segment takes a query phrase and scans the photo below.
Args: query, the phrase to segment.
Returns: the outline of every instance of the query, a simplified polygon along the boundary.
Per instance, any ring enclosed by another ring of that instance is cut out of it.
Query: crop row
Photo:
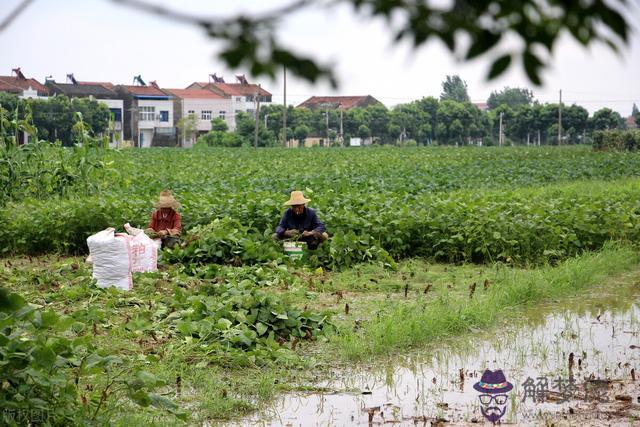
[[[473,188],[508,188],[542,185],[584,179],[612,180],[640,176],[640,153],[594,152],[588,147],[479,148],[405,148],[306,150],[268,149],[257,151],[241,149],[165,150],[140,150],[118,151],[96,149],[68,149],[37,144],[0,151],[0,181],[6,189],[0,200],[0,205],[32,198],[42,200],[86,196],[90,194],[125,198],[129,201],[151,201],[162,188],[170,188],[185,205],[193,206],[192,196],[213,195],[252,197],[253,193],[269,193],[281,200],[294,188],[311,188],[321,194],[331,188],[338,194],[371,193],[418,195],[427,192],[439,192]]]
[[[447,262],[483,262],[502,261],[526,264],[573,256],[585,250],[598,249],[608,240],[623,239],[637,242],[640,237],[640,179],[609,183],[583,182],[550,186],[539,189],[464,191],[449,193],[426,193],[415,196],[407,194],[338,194],[330,189],[317,196],[309,192],[332,237],[310,260],[314,263],[334,268],[348,266],[365,260],[380,260],[386,262],[412,256],[424,256]],[[171,260],[185,263],[210,263],[249,264],[281,259],[281,249],[269,239],[283,209],[279,195],[271,193],[254,193],[251,198],[240,194],[204,195],[191,194],[183,203],[187,247],[171,252]],[[54,205],[44,202],[30,202],[1,213],[0,246],[5,253],[82,252],[86,250],[85,238],[97,230],[129,221],[143,227],[149,214],[144,201],[132,202],[113,197],[63,200]]]

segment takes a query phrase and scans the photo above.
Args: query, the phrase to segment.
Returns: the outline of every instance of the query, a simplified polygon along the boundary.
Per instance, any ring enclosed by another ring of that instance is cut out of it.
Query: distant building
[[[625,123],[627,128],[630,129],[634,129],[638,127],[639,127],[638,124],[635,119],[634,116],[629,116],[625,118]]]
[[[197,135],[195,135],[190,138],[185,135],[181,135],[178,129],[177,139],[182,147],[192,147],[198,135],[203,134],[211,130],[211,121],[216,118],[222,118],[226,123],[230,130],[235,130],[235,122],[233,119],[231,100],[210,90],[202,89],[162,89],[175,97],[173,101],[175,116],[174,118],[176,123],[184,117],[192,115],[196,118]]]
[[[72,74],[68,74],[68,79],[72,83],[57,83],[53,80],[47,80],[46,85],[51,95],[62,94],[70,98],[90,98],[106,105],[111,112],[112,128],[108,130],[109,134],[109,141],[111,146],[117,146],[119,142],[124,140],[123,118],[124,102],[120,95],[116,92],[113,84],[106,82],[77,82]]]
[[[32,78],[26,78],[19,67],[12,69],[11,76],[0,76],[0,92],[5,92],[14,94],[22,98],[47,98],[49,94],[48,89],[43,84]]]
[[[114,88],[124,101],[124,138],[132,141],[135,147],[170,146],[176,146],[178,142],[176,136],[176,129],[174,125],[174,110],[173,95],[160,89],[154,81],[149,86],[137,75],[138,85],[118,85]]]
[[[231,100],[231,109],[232,125],[230,127],[235,129],[235,115],[240,112],[245,112],[254,117],[258,98],[262,103],[272,103],[272,94],[257,84],[249,83],[244,75],[237,75],[236,78],[237,83],[226,83],[223,77],[219,77],[215,74],[212,74],[209,82],[195,82],[188,86],[187,89],[206,89]]]
[[[322,109],[338,109],[347,110],[358,107],[363,108],[373,105],[383,105],[382,103],[369,94],[365,96],[313,96],[297,106],[297,108]]]
[[[490,108],[488,104],[484,102],[478,102],[472,104],[477,107],[479,110],[484,111],[488,111]]]

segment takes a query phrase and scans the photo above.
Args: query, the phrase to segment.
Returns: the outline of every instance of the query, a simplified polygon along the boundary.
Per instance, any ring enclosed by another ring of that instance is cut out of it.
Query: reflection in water
[[[506,413],[502,420],[511,423],[534,423],[539,413],[565,412],[576,399],[584,399],[584,383],[590,379],[626,379],[631,377],[631,370],[640,368],[640,341],[638,324],[640,317],[640,306],[637,301],[637,292],[628,291],[621,294],[582,298],[570,307],[549,305],[543,309],[538,307],[522,316],[528,321],[502,329],[497,333],[475,338],[464,344],[450,345],[433,353],[402,356],[393,359],[393,365],[359,367],[340,373],[340,377],[317,385],[339,391],[332,393],[293,393],[281,396],[270,408],[241,421],[244,425],[326,425],[337,426],[377,424],[394,421],[404,424],[428,424],[438,418],[454,422],[483,422],[477,392],[473,387],[485,369],[502,369],[513,388],[509,395]],[[535,393],[526,393],[523,384],[529,378],[539,385],[548,380],[549,394],[537,394],[544,402],[533,402]],[[554,385],[565,385],[574,380],[577,387],[568,403],[559,403],[563,396]]]

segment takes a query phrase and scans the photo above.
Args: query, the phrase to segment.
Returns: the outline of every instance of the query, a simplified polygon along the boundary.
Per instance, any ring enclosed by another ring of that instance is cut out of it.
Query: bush
[[[408,139],[404,141],[398,141],[397,144],[398,146],[403,147],[417,147],[417,141],[413,139]]]
[[[634,151],[640,149],[640,130],[636,129],[630,129],[628,130],[604,130],[594,131],[592,137],[592,145],[594,150],[602,151],[613,150],[623,150]]]

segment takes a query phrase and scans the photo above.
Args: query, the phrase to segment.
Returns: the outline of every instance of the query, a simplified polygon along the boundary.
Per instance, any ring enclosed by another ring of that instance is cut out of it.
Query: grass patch
[[[610,244],[601,251],[590,253],[568,260],[556,267],[550,266],[532,270],[522,270],[497,267],[485,289],[485,283],[478,281],[463,284],[436,287],[434,292],[421,295],[411,299],[399,300],[389,299],[372,302],[367,309],[377,314],[362,322],[362,328],[345,329],[332,340],[338,350],[347,360],[358,360],[373,356],[386,355],[434,342],[438,340],[485,328],[507,317],[515,317],[519,309],[547,300],[578,294],[588,287],[602,283],[606,278],[631,269],[640,259],[636,251],[626,246]]]

